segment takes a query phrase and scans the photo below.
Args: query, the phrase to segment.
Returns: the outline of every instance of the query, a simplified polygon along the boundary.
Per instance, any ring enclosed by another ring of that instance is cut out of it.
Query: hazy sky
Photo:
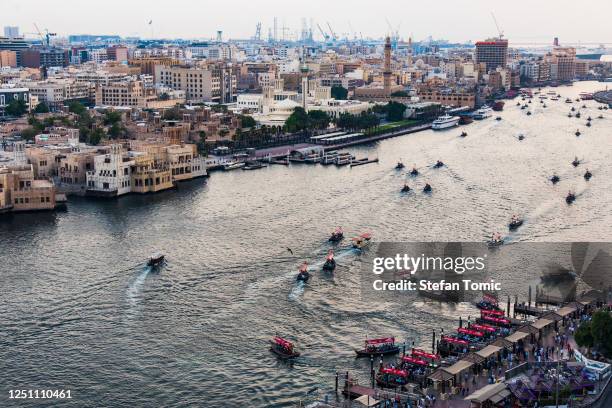
[[[59,34],[118,34],[124,36],[202,38],[213,38],[217,30],[223,30],[224,38],[248,38],[254,34],[257,21],[262,23],[262,37],[266,39],[274,17],[278,17],[278,36],[283,25],[288,27],[287,35],[294,35],[301,27],[302,17],[320,24],[327,31],[327,20],[337,34],[361,32],[364,37],[379,37],[389,32],[388,20],[395,27],[399,26],[400,37],[406,38],[412,34],[416,41],[429,36],[457,41],[476,40],[495,35],[497,31],[491,15],[493,11],[501,28],[512,42],[552,42],[552,37],[558,36],[562,42],[612,42],[612,0],[428,0],[230,0],[94,0],[0,0],[0,26],[17,25],[23,33],[35,32],[33,24]],[[322,38],[315,25],[316,39]],[[150,19],[154,22],[150,27],[147,23]]]

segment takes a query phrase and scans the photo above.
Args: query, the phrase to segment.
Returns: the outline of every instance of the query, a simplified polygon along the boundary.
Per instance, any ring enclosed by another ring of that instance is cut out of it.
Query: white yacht
[[[245,162],[231,161],[226,163],[225,163],[223,167],[226,171],[232,170],[244,167],[245,166]]]
[[[455,116],[451,116],[447,114],[444,115],[439,117],[435,120],[433,121],[432,125],[432,129],[435,130],[440,130],[456,126],[458,125],[460,118],[461,117]]]
[[[484,105],[473,114],[474,119],[481,120],[490,117],[492,114],[492,108],[486,105]]]

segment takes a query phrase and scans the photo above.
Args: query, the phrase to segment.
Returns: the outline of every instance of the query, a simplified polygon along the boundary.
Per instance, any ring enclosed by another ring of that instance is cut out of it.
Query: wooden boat
[[[409,373],[407,370],[403,370],[391,367],[382,367],[379,371],[376,376],[376,382],[380,387],[385,388],[402,388],[408,383]]]
[[[360,235],[352,238],[352,244],[353,248],[362,249],[368,246],[370,243],[372,236],[370,233],[364,233]]]
[[[295,347],[293,343],[279,336],[275,336],[270,342],[270,351],[277,355],[281,358],[286,359],[290,359],[295,358],[300,356],[299,352],[295,350]]]
[[[164,254],[159,253],[155,253],[150,256],[147,262],[147,266],[155,267],[156,266],[160,265],[164,262],[165,258]]]
[[[299,283],[301,281],[305,283],[307,282],[310,276],[310,275],[307,269],[308,267],[306,262],[304,262],[300,268],[296,279]]]
[[[223,169],[227,171],[236,169],[241,168],[245,166],[245,163],[243,162],[229,162],[224,164]]]
[[[505,104],[503,101],[497,101],[493,104],[492,109],[495,111],[502,111]]]
[[[521,219],[515,216],[513,216],[508,226],[511,231],[518,229],[521,225],[522,226],[524,221]]]
[[[336,266],[336,263],[334,259],[334,255],[333,250],[330,249],[328,252],[325,263],[324,263],[322,268],[324,271],[328,271],[330,272],[334,270]]]
[[[344,237],[342,227],[337,227],[335,231],[334,230],[329,238],[329,242],[340,242],[343,238]]]
[[[399,346],[395,344],[395,337],[387,337],[385,338],[366,339],[364,342],[364,348],[360,350],[354,350],[358,357],[380,356],[382,355],[397,354],[400,350]]]

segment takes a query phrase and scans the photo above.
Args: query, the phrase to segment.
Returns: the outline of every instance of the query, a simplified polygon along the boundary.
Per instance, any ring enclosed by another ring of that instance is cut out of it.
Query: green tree
[[[176,106],[169,109],[166,109],[163,113],[162,118],[165,120],[177,120],[181,119],[181,115],[179,110]]]
[[[122,117],[121,113],[117,111],[107,111],[105,114],[103,121],[104,125],[112,125],[116,124],[121,121],[121,117]]]
[[[108,131],[109,136],[113,139],[115,139],[119,137],[122,133],[122,128],[120,124],[116,122],[112,124]]]
[[[246,115],[242,115],[241,117],[240,115],[241,127],[244,128],[251,128],[256,126],[256,122],[253,118],[253,117]]]
[[[395,102],[392,101],[387,104],[387,120],[390,121],[399,121],[403,119],[404,117],[403,116],[406,109],[406,106],[403,104]]]
[[[207,155],[207,153],[206,140],[207,136],[205,131],[200,131],[199,134],[199,139],[197,143],[197,147],[199,152],[202,154]]]
[[[87,112],[87,108],[82,104],[80,102],[74,101],[69,104],[69,111],[78,115],[81,115]]]
[[[345,87],[335,85],[331,87],[331,97],[337,100],[346,100],[348,96],[348,91]]]
[[[36,107],[34,110],[34,113],[48,113],[50,110],[48,106],[45,102],[40,102]]]
[[[5,113],[9,116],[21,117],[26,113],[28,109],[26,104],[24,100],[18,99],[12,99],[5,108]]]
[[[578,345],[582,347],[592,348],[594,344],[594,339],[591,330],[591,322],[586,322],[581,325],[576,331],[574,335],[575,340]]]
[[[98,145],[105,136],[104,131],[100,128],[96,128],[96,129],[92,131],[89,135],[88,142],[92,145]]]
[[[591,331],[595,347],[605,355],[608,356],[612,355],[612,317],[609,311],[599,311],[594,313],[591,324]]]
[[[35,129],[32,126],[21,131],[21,137],[25,140],[33,140],[36,135],[40,133]]]
[[[286,126],[287,131],[291,133],[300,131],[308,129],[308,115],[305,110],[301,107],[296,107],[294,111],[287,119],[285,123],[285,128]]]
[[[310,129],[326,129],[329,125],[330,119],[329,115],[325,112],[320,110],[313,110],[308,112],[308,120],[307,127]]]

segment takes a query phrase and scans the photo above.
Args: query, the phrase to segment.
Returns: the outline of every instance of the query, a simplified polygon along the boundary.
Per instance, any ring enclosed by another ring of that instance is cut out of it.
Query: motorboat
[[[497,118],[496,116],[496,121],[501,121],[502,119],[499,115]]]
[[[248,162],[241,168],[244,170],[253,170],[260,169],[266,167],[265,165],[259,162],[255,161],[256,162]]]
[[[576,130],[575,134],[577,137],[581,135],[581,132],[578,130]]]
[[[580,118],[581,117],[581,113],[579,112],[578,111],[575,115],[576,118]]]
[[[592,173],[587,169],[584,175],[584,179],[588,181],[592,177]]]
[[[591,127],[591,122],[586,122],[586,124],[584,124],[588,127]]]
[[[398,161],[397,165],[396,163],[395,169],[399,170],[404,168],[406,166],[400,161]]]
[[[520,106],[521,105],[519,101],[518,103],[517,101],[516,106]]]
[[[353,248],[359,249],[363,249],[369,245],[371,241],[372,235],[369,233],[364,233],[360,235],[352,238],[352,244]]]
[[[409,372],[406,370],[402,370],[397,368],[389,367],[382,367],[376,375],[375,377],[377,385],[382,388],[387,388],[396,389],[400,388],[402,391],[409,381]]]
[[[521,105],[521,110],[523,110],[529,107],[527,105],[523,105],[522,107]]]
[[[419,172],[416,168],[417,167],[413,167],[411,171],[410,170],[410,175],[412,176],[416,176],[420,173]]]
[[[432,191],[432,187],[428,183],[424,186],[423,191],[427,193]]]
[[[600,114],[598,117],[598,119],[603,119],[604,118],[603,115]]]
[[[570,109],[573,113],[575,111],[575,107],[571,107],[572,108]]]
[[[227,171],[238,169],[244,167],[246,164],[244,162],[232,161],[230,162],[228,162],[223,165],[223,169]]]
[[[525,136],[523,134],[519,134],[518,136],[518,140],[521,141],[525,139]]]
[[[161,265],[164,261],[165,260],[165,256],[161,253],[154,253],[148,258],[147,262],[147,266],[154,267]]]
[[[328,240],[331,242],[340,242],[343,238],[344,237],[342,227],[337,227],[332,233]]]
[[[520,218],[518,216],[514,215],[511,219],[508,226],[511,231],[518,229],[523,223],[524,221]]]
[[[570,204],[574,202],[576,198],[575,194],[574,193],[570,191],[566,197],[565,200],[567,204]]]
[[[336,268],[336,263],[334,259],[334,254],[332,250],[329,250],[327,255],[326,260],[322,267],[323,271],[332,271]]]
[[[568,113],[568,115],[566,115],[570,118],[574,116],[570,113],[572,112]]]
[[[404,184],[403,188],[402,186],[401,192],[409,192],[411,190],[409,186],[406,184]]]
[[[432,125],[432,129],[435,130],[440,130],[456,126],[458,125],[460,118],[459,116],[451,116],[447,114],[444,115],[439,117],[435,120],[433,121]]]
[[[490,248],[496,247],[500,246],[504,244],[504,238],[498,233],[496,233],[492,235],[491,239],[487,241],[487,246]]]
[[[486,105],[484,105],[484,106],[477,110],[473,115],[474,119],[480,120],[485,119],[491,116],[492,112],[492,109]]]
[[[471,115],[467,114],[461,114],[460,117],[459,123],[460,125],[464,125],[472,123],[474,119],[473,118]]]
[[[586,109],[588,107],[584,104],[583,103],[582,108]]]
[[[541,106],[544,108],[547,108],[547,105],[545,103]]]
[[[399,346],[395,342],[395,337],[387,337],[385,338],[366,339],[364,342],[364,348],[360,350],[354,350],[358,357],[382,356],[384,355],[397,354],[400,350]]]
[[[307,282],[310,276],[309,272],[308,271],[308,266],[306,262],[304,262],[301,267],[300,266],[299,272],[296,278],[297,281],[301,281],[305,283]]]
[[[531,111],[527,111],[527,113],[525,113],[529,116],[533,114],[532,113]]]
[[[592,121],[592,118],[590,116],[588,116],[587,121],[590,121],[588,122]]]
[[[558,183],[560,180],[559,176],[558,175],[554,175],[550,178],[550,182],[551,180],[552,184],[554,184]]]
[[[533,102],[530,100],[527,102],[530,104]]]
[[[580,160],[576,157],[575,157],[571,164],[575,167],[576,167],[580,164]]]
[[[289,359],[299,357],[300,353],[296,350],[293,343],[279,336],[275,336],[270,342],[270,351],[276,354],[280,357],[284,359]]]
[[[444,163],[442,161],[438,160],[437,161],[434,165],[433,167],[436,168],[440,168],[444,166]]]
[[[467,136],[467,132],[463,131],[460,135],[460,137],[464,137],[463,138]]]

